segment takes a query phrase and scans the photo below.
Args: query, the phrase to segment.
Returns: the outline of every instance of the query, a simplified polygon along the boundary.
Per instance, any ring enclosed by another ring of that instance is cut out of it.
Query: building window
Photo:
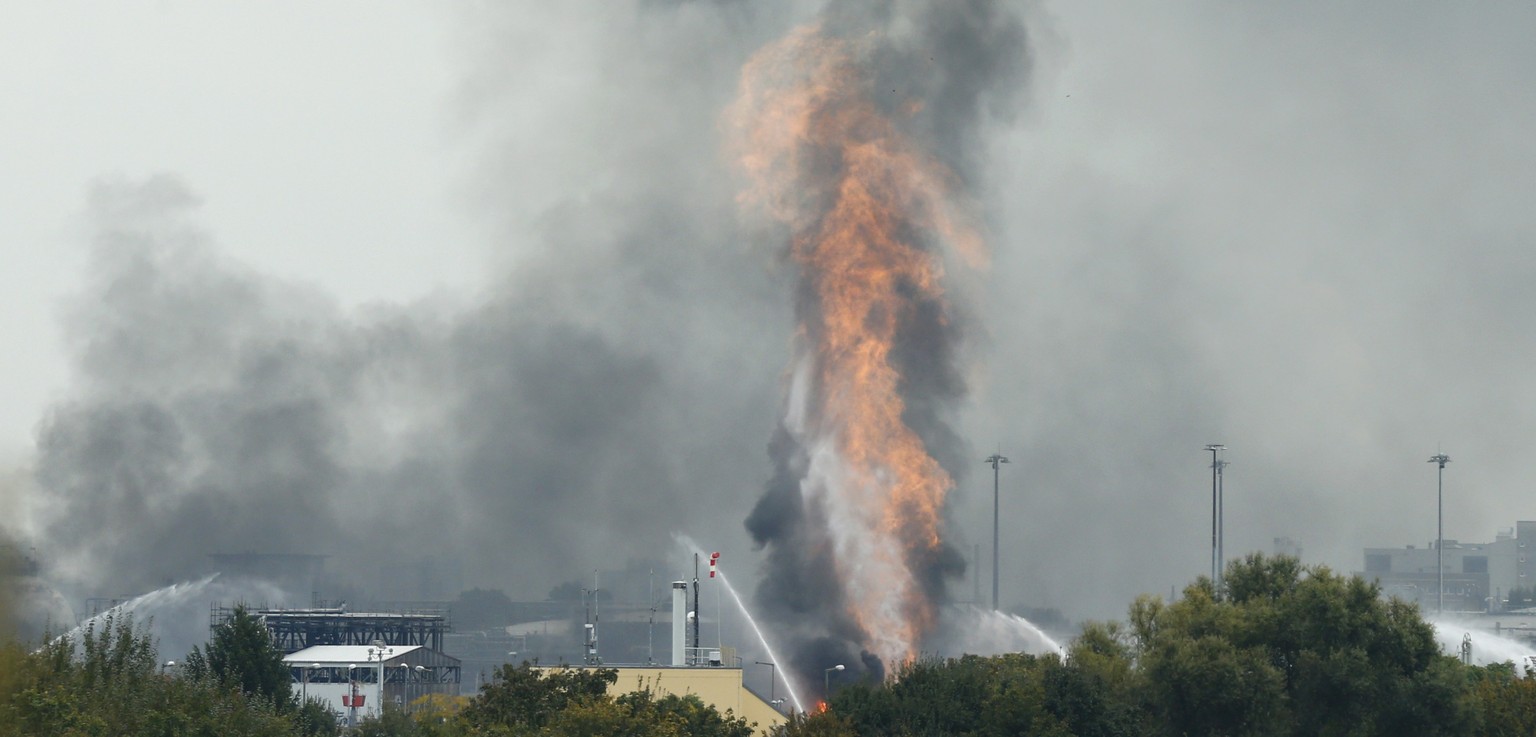
[[[1365,572],[1382,573],[1391,571],[1391,556],[1388,554],[1367,554],[1365,557]]]
[[[1462,573],[1475,573],[1484,574],[1488,572],[1488,558],[1485,556],[1465,556],[1462,561]]]

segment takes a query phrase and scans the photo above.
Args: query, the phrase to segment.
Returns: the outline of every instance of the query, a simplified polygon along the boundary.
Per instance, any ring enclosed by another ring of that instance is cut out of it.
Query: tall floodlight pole
[[[766,665],[770,667],[770,703],[776,700],[776,664],[772,662],[762,661],[754,661],[760,665]]]
[[[1224,468],[1230,463],[1219,457],[1215,462],[1217,477],[1217,510],[1218,530],[1217,539],[1218,577],[1216,582],[1218,591],[1224,581],[1225,556],[1224,551],[1225,532],[1224,527]]]
[[[1437,559],[1437,615],[1443,614],[1443,597],[1444,591],[1443,576],[1444,572],[1443,565],[1443,472],[1447,463],[1451,460],[1447,455],[1440,453],[1432,457],[1427,461],[1438,465],[1437,476],[1437,539],[1436,543]]]
[[[1208,444],[1204,449],[1212,453],[1212,522],[1211,545],[1211,579],[1214,587],[1216,586],[1219,578],[1219,561],[1218,538],[1219,514],[1219,481],[1218,472],[1219,452],[1226,448],[1221,444]]]
[[[838,664],[832,667],[824,669],[824,690],[827,700],[830,700],[830,672],[840,672],[846,669],[844,664]]]
[[[999,494],[1000,464],[1009,463],[1008,459],[999,453],[995,453],[983,461],[990,464],[994,472],[994,515],[993,548],[992,585],[992,608],[997,611],[999,606]]]

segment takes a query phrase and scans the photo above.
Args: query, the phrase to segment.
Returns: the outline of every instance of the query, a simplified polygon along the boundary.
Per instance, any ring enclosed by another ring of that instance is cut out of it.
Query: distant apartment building
[[[1528,588],[1536,583],[1536,544],[1536,521],[1519,521],[1513,529],[1499,532],[1491,543],[1469,543],[1448,539],[1443,541],[1443,551],[1444,610],[1457,612],[1503,612],[1511,589],[1518,587]],[[1404,548],[1365,548],[1362,577],[1378,581],[1384,594],[1419,603],[1424,612],[1433,612],[1437,605],[1437,552],[1432,541],[1424,547],[1408,546]]]

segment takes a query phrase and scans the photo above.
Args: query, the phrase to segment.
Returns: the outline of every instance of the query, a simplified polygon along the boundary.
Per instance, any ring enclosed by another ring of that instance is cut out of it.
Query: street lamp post
[[[1218,536],[1219,522],[1219,477],[1219,453],[1226,448],[1221,444],[1214,443],[1205,445],[1205,450],[1212,452],[1212,522],[1211,545],[1211,579],[1214,587],[1219,589],[1220,569]]]
[[[1217,514],[1218,524],[1217,547],[1217,555],[1219,563],[1218,572],[1218,588],[1224,583],[1225,569],[1225,559],[1224,545],[1225,539],[1224,516],[1224,468],[1230,463],[1220,458],[1215,461],[1217,472]]]
[[[384,661],[388,655],[392,655],[394,651],[392,647],[386,648],[383,641],[376,639],[368,651],[369,660],[376,659],[378,694],[378,702],[376,706],[378,713],[382,718],[384,711]]]
[[[1443,474],[1446,464],[1451,460],[1447,454],[1439,453],[1427,461],[1437,464],[1437,537],[1436,545],[1437,557],[1437,615],[1443,614],[1443,596],[1444,592],[1443,573]]]
[[[411,673],[411,666],[406,663],[399,663],[401,683],[400,690],[402,702],[402,707],[408,707],[413,700]]]
[[[775,696],[776,678],[776,664],[772,662],[760,661],[754,661],[760,665],[765,665],[770,667],[770,702],[772,702]]]
[[[315,662],[305,666],[301,666],[303,669],[303,683],[301,701],[307,704],[307,685],[312,676],[312,671],[323,667],[320,663]]]
[[[827,699],[830,699],[830,673],[835,671],[839,672],[845,670],[845,664],[838,664],[824,670],[824,691]]]
[[[989,463],[994,471],[994,512],[992,586],[992,610],[998,610],[999,606],[999,494],[1000,464],[1009,463],[1008,459],[997,452],[983,461]]]
[[[356,717],[357,703],[357,684],[355,678],[356,664],[350,664],[347,666],[348,676],[348,689],[350,693],[347,697],[346,704],[349,710],[348,715],[348,728],[355,727],[357,723]]]

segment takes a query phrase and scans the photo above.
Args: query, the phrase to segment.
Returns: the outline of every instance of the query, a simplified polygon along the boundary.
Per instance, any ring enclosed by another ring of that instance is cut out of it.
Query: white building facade
[[[293,693],[301,698],[319,698],[343,717],[343,723],[354,726],[365,719],[379,716],[385,705],[408,710],[416,700],[433,693],[456,695],[459,689],[460,664],[457,659],[418,645],[398,646],[376,644],[371,646],[357,645],[316,645],[287,655],[282,659],[291,671]]]
[[[1438,604],[1443,570],[1444,610],[1454,612],[1500,613],[1504,610],[1511,589],[1536,586],[1536,521],[1519,521],[1513,529],[1499,532],[1492,542],[1470,543],[1447,539],[1438,551],[1432,540],[1424,547],[1409,546],[1402,548],[1365,548],[1362,576],[1380,583],[1384,594],[1419,603],[1423,611],[1434,612]]]

